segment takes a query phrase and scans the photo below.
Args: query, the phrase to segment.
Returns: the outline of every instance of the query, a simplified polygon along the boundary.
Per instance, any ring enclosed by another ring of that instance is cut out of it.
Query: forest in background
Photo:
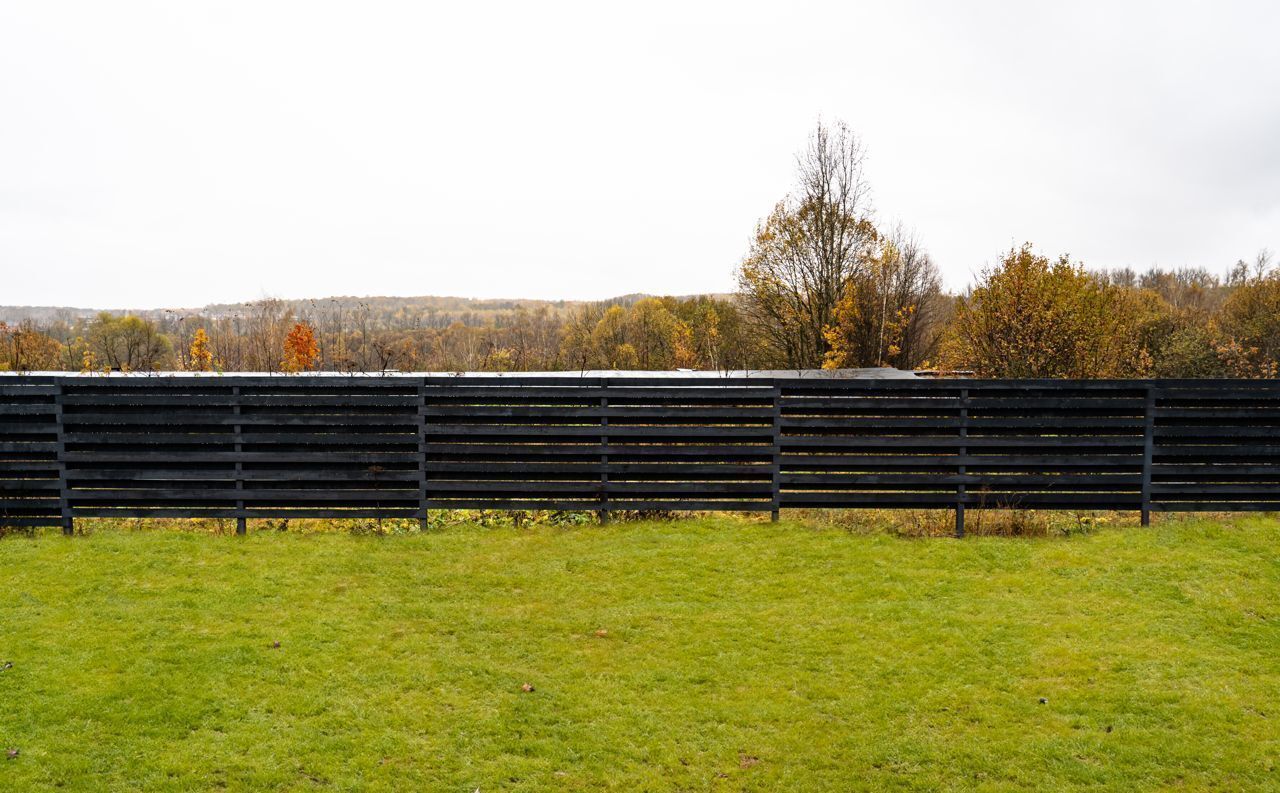
[[[601,302],[466,299],[449,297],[274,299],[185,310],[102,312],[62,308],[0,308],[0,371],[145,371],[568,371],[598,369],[709,370],[892,367],[1002,377],[1276,377],[1280,362],[1280,272],[1266,249],[1215,271],[1201,267],[1093,270],[1065,254],[1048,256],[1029,243],[1002,252],[961,295],[944,292],[937,265],[913,229],[876,218],[863,172],[863,145],[847,125],[818,125],[796,160],[796,187],[758,224],[736,272],[738,289],[735,294],[676,297],[629,295]]]

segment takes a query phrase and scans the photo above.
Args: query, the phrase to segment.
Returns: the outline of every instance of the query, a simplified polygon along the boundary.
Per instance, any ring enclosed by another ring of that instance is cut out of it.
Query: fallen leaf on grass
[[[536,690],[532,684],[526,682],[522,684],[521,689],[523,692],[528,693],[534,692]]]
[[[609,635],[607,629],[599,629],[594,632],[595,637],[600,638],[605,638]]]

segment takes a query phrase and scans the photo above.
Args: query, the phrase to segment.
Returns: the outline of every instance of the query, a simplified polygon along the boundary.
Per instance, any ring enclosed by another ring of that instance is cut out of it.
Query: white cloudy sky
[[[728,290],[755,223],[790,188],[795,153],[818,118],[847,120],[865,139],[878,217],[914,226],[956,288],[1013,242],[1031,240],[1049,253],[1069,252],[1093,266],[1201,265],[1219,270],[1265,246],[1280,247],[1280,2],[1082,2],[583,3],[65,2],[58,0],[0,0],[0,303],[150,308],[277,296],[448,294],[487,297],[596,298],[636,291],[679,294]]]

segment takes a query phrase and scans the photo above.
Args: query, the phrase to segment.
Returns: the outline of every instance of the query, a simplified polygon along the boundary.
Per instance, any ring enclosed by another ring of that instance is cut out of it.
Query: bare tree
[[[293,321],[294,316],[292,308],[283,301],[275,298],[264,298],[249,305],[249,312],[245,333],[248,350],[247,364],[252,371],[279,371],[281,367],[284,340]]]
[[[823,330],[832,323],[834,311],[848,281],[864,273],[877,241],[869,198],[869,186],[863,174],[864,149],[858,137],[842,122],[831,128],[819,122],[805,149],[797,156],[797,192],[778,204],[771,215],[758,225],[751,249],[737,271],[745,314],[781,364],[801,369],[820,366],[828,349]]]

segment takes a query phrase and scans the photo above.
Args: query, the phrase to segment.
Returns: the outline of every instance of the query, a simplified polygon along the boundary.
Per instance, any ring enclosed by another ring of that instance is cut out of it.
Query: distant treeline
[[[0,325],[0,368],[15,370],[145,371],[160,370],[277,371],[299,369],[348,372],[413,371],[511,371],[611,368],[671,369],[676,368],[719,369],[753,364],[740,312],[733,301],[709,297],[676,299],[646,297],[633,302],[581,304],[565,312],[544,304],[533,308],[519,306],[471,325],[457,319],[444,328],[430,326],[405,313],[381,314],[360,305],[353,307],[321,301],[300,311],[297,303],[265,298],[218,317],[199,314],[169,315],[154,319],[104,312],[92,318],[38,323],[29,319],[15,325]]]
[[[20,321],[0,324],[0,370],[391,371],[501,371],[683,368],[704,370],[878,367],[935,368],[987,377],[1275,377],[1280,366],[1280,274],[1266,250],[1217,274],[1201,268],[1091,271],[1064,255],[1051,259],[1028,244],[1005,251],[963,295],[944,293],[936,265],[915,234],[900,225],[880,225],[871,211],[860,141],[846,126],[818,127],[797,160],[797,186],[759,223],[739,270],[735,295],[676,298],[632,295],[606,302],[474,301],[457,298],[336,298],[296,301],[268,299],[189,312],[91,315],[41,308]]]
[[[591,301],[516,299],[484,299],[442,296],[334,296],[322,298],[290,299],[280,300],[299,317],[340,312],[366,314],[369,322],[381,328],[446,327],[458,323],[470,326],[501,325],[511,321],[517,309],[532,311],[545,308],[555,316],[565,315]],[[0,320],[12,326],[31,319],[38,326],[73,325],[80,320],[93,320],[101,310],[53,306],[0,306]],[[200,308],[159,308],[116,311],[110,313],[136,316],[159,323],[175,317],[201,318],[206,321],[247,315],[253,312],[253,303],[210,304]],[[648,295],[632,294],[599,301],[609,305],[630,305]]]
[[[933,288],[907,302],[853,288],[837,300],[812,352],[787,348],[786,337],[754,316],[746,298],[644,298],[624,305],[588,304],[561,313],[545,305],[532,309],[520,307],[476,325],[457,321],[444,328],[423,326],[404,314],[389,316],[336,306],[308,311],[278,300],[263,299],[224,316],[169,315],[157,320],[108,313],[73,321],[0,323],[0,370],[148,371],[161,370],[276,371],[299,369],[352,372],[407,371],[503,371],[609,369],[716,369],[883,366],[961,370],[992,377],[1275,377],[1280,359],[1280,275],[1264,254],[1219,276],[1201,269],[1090,272],[1064,258],[1051,260],[1025,247],[1008,252],[966,295],[952,296]],[[287,339],[299,327],[314,338],[314,354],[292,354]]]

